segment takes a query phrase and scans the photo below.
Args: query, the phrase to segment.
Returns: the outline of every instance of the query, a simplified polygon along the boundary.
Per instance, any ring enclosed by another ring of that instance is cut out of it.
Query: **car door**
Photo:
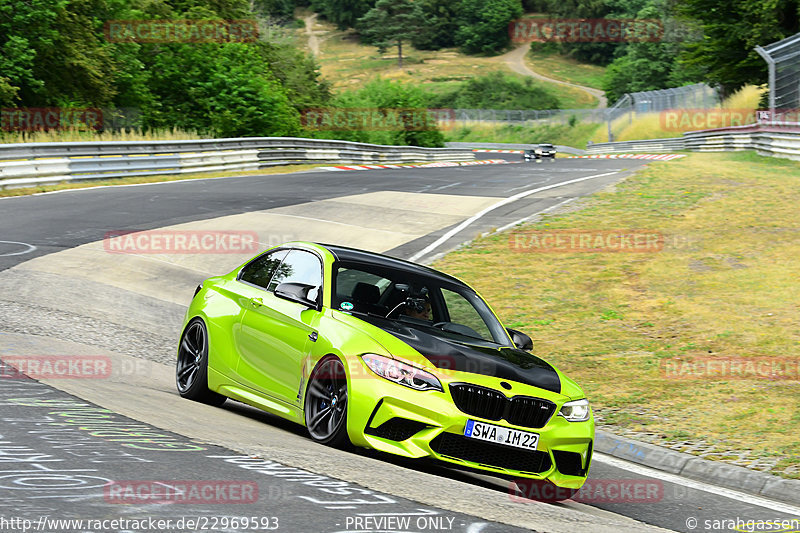
[[[322,289],[322,263],[317,255],[308,251],[295,249],[288,252],[271,276],[266,288],[253,286],[246,310],[241,316],[237,338],[237,345],[240,357],[236,371],[245,384],[276,399],[295,405],[300,403],[298,398],[303,362],[316,338],[317,332],[315,327],[320,319],[320,312],[306,305],[275,296],[275,288],[282,283],[304,283],[318,288],[312,292],[319,299]]]

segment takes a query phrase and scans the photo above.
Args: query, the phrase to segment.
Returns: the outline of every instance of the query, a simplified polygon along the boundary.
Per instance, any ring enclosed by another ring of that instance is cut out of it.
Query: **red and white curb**
[[[327,167],[319,167],[315,170],[339,171],[356,170],[395,169],[418,168],[436,168],[481,165],[490,164],[506,164],[510,163],[509,161],[496,159],[482,160],[459,162],[435,162],[414,164],[396,165],[392,164],[380,165],[346,165]]]
[[[660,160],[671,160],[685,157],[685,154],[599,154],[597,155],[587,155],[569,156],[566,158],[579,158],[602,159],[637,159]]]
[[[474,152],[478,152],[499,153],[524,153],[524,151],[522,150],[498,149],[473,149]]]

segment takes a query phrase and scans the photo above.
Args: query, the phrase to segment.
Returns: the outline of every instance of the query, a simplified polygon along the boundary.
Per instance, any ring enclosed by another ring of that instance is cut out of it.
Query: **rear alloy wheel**
[[[197,318],[190,322],[184,331],[181,339],[176,366],[176,386],[180,395],[185,398],[215,406],[222,405],[227,398],[208,389],[208,336],[205,324],[201,319]]]
[[[310,435],[315,441],[337,447],[341,447],[349,443],[346,426],[348,393],[347,380],[344,366],[338,357],[330,355],[323,358],[312,371],[306,392],[305,409],[305,418],[306,426]]]

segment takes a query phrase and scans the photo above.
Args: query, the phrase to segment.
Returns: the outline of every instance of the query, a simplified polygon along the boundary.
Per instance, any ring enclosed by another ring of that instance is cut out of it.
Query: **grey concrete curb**
[[[783,502],[800,505],[800,480],[786,479],[769,474],[722,462],[708,460],[689,454],[620,436],[597,429],[595,436],[594,451],[652,468],[700,481]]]

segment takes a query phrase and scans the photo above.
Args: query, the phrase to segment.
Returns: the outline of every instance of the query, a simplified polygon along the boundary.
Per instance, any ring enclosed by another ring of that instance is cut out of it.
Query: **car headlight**
[[[443,391],[442,385],[436,377],[432,374],[396,360],[386,357],[374,354],[363,354],[362,358],[368,367],[377,375],[391,381],[419,391],[432,390]]]
[[[586,399],[577,400],[564,403],[559,411],[559,415],[571,422],[579,422],[588,420],[590,415],[589,401]]]

